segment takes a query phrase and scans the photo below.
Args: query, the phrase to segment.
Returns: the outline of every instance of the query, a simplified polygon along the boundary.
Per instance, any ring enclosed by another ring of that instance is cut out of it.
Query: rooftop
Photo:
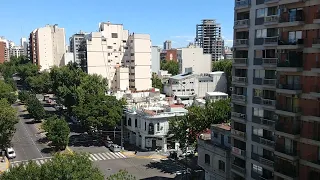
[[[212,75],[219,74],[223,74],[225,72],[221,71],[217,71],[213,72],[208,73]]]
[[[208,94],[210,96],[228,96],[228,94],[221,92],[206,92],[206,94]]]
[[[183,79],[194,76],[195,75],[189,72],[188,73],[180,74],[170,77],[170,79],[180,80]]]
[[[228,131],[231,131],[231,127],[230,123],[223,123],[219,124],[215,124],[211,125],[213,127]]]

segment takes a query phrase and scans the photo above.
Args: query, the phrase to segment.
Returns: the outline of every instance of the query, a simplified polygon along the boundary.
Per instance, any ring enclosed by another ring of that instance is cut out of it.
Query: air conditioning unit
[[[245,114],[241,114],[240,117],[245,118],[246,118],[246,115]]]
[[[234,87],[231,87],[229,88],[231,92],[232,91],[234,90]]]

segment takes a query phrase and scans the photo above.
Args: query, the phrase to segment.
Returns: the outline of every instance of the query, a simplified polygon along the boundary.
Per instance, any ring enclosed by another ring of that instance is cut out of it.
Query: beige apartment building
[[[59,28],[56,24],[54,25],[47,25],[43,27],[36,29],[30,33],[29,43],[30,43],[29,47],[30,53],[30,59],[32,59],[33,63],[35,63],[39,65],[41,71],[45,70],[49,70],[51,67],[55,66],[59,66],[65,63],[64,62],[63,56],[65,52],[65,32],[64,28]]]
[[[131,90],[136,91],[149,90],[151,87],[151,45],[150,36],[146,34],[129,34],[129,31],[124,29],[122,24],[113,24],[109,22],[104,23],[100,23],[99,32],[93,32],[87,35],[81,44],[79,50],[82,61],[85,61],[86,71],[90,74],[96,74],[100,75],[108,80],[109,89],[114,92],[119,91]]]
[[[278,180],[320,180],[320,85],[319,69],[320,47],[320,0],[235,0],[234,45],[234,55],[232,85],[232,107],[231,134],[232,138],[231,177],[238,180],[245,179],[267,180],[271,179]]]

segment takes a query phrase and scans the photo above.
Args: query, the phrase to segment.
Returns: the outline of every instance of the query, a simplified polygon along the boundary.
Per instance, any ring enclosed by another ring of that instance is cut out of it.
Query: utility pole
[[[124,121],[122,118],[121,123],[121,149],[124,150],[123,143],[123,121]]]

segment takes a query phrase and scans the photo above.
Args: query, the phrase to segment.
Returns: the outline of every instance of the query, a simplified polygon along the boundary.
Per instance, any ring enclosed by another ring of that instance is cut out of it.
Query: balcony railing
[[[263,84],[266,85],[275,86],[277,81],[277,79],[263,79]]]
[[[295,113],[301,113],[301,108],[300,107],[296,107],[283,105],[278,104],[276,107],[277,110],[285,111]]]
[[[266,118],[268,117],[263,118],[261,117],[253,116],[252,121],[255,123],[271,127],[275,127],[275,121],[271,120],[271,118]]]
[[[261,104],[267,106],[275,106],[276,104],[276,100],[268,99],[263,99],[262,97],[262,101]]]
[[[305,18],[304,17],[299,15],[300,16],[296,15],[298,16],[280,16],[279,21],[280,23],[289,22],[304,21]]]
[[[304,157],[302,159],[310,162],[314,164],[320,165],[320,160],[316,157],[318,157],[318,154],[309,154]]]
[[[246,102],[246,97],[247,96],[243,95],[232,94],[232,100]]]
[[[234,43],[234,46],[237,46],[248,45],[248,39],[236,39]]]
[[[312,45],[313,44],[320,44],[320,38],[315,38],[314,37]]]
[[[299,135],[300,133],[300,127],[297,125],[292,128],[286,128],[286,127],[284,123],[277,123],[275,127],[275,130],[278,131],[293,135]]]
[[[231,134],[236,135],[243,138],[246,138],[246,133],[239,130],[232,129],[231,132]]]
[[[240,26],[244,26],[249,25],[250,21],[249,19],[245,19],[241,20],[237,20],[234,22],[234,26],[236,27]]]
[[[298,67],[302,68],[303,66],[303,64],[302,59],[297,59],[295,60],[284,61],[280,61],[277,63],[277,67],[289,67],[300,68]]]
[[[301,90],[302,89],[301,84],[278,84],[278,88],[280,89],[295,90]]]
[[[247,83],[247,79],[248,78],[244,77],[233,76],[232,79],[233,82],[242,83]]]
[[[233,169],[243,174],[247,173],[246,172],[245,168],[241,167],[242,166],[234,163],[233,162],[231,166],[232,168]]]
[[[277,22],[279,21],[279,16],[277,15],[270,15],[272,16],[268,16],[264,18],[264,23],[268,23]]]
[[[262,65],[277,65],[278,58],[263,58],[263,62]]]
[[[251,154],[251,158],[254,160],[259,162],[264,165],[271,167],[273,167],[274,163],[273,161],[266,158],[258,154],[252,152]]]
[[[264,0],[264,3],[274,2],[278,2],[280,0]]]
[[[319,11],[315,13],[315,15],[314,19],[320,19],[320,11]]]
[[[288,165],[290,164],[287,165],[283,163],[279,163],[279,165],[276,161],[274,168],[275,171],[277,172],[293,178],[294,178],[298,177],[297,168],[298,167],[296,167],[292,164]]]
[[[241,1],[236,1],[235,6],[236,8],[248,6],[252,3],[251,2],[250,0],[239,0]]]
[[[246,65],[247,63],[247,58],[234,58],[233,61],[234,64],[242,64]]]
[[[247,156],[246,155],[246,151],[238,148],[236,147],[232,147],[231,150],[233,153],[243,157]]]
[[[263,137],[261,137],[257,135],[252,134],[252,141],[259,143],[263,145],[265,145],[270,147],[274,147],[275,142],[272,140],[267,139]]]
[[[275,149],[275,151],[280,152],[284,154],[286,154],[292,156],[298,156],[299,152],[298,150],[290,148],[288,148],[281,144],[276,144]]]
[[[272,44],[277,44],[278,42],[278,36],[274,36],[276,37],[268,37],[264,38],[264,43],[265,45]]]

